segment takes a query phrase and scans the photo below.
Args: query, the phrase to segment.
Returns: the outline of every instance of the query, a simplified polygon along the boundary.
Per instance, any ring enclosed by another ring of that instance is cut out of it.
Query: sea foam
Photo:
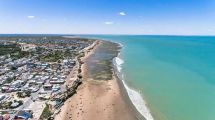
[[[123,60],[117,57],[115,59],[116,65],[118,72],[121,72],[122,67],[120,66],[125,62]]]
[[[140,93],[128,87],[129,86],[125,83],[123,74],[121,73],[123,62],[124,64],[124,61],[118,57],[115,57],[114,62],[113,62],[117,70],[118,74],[117,74],[120,79],[121,79],[124,86],[125,87],[129,97],[133,104],[135,106],[139,113],[143,115],[146,119],[147,120],[154,120],[150,112],[150,111],[147,106],[146,103],[142,97]]]

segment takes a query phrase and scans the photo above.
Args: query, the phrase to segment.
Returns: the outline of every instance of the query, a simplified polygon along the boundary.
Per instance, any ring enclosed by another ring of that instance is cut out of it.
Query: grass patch
[[[47,103],[46,106],[43,111],[40,117],[40,120],[46,120],[50,117],[51,117],[52,114],[50,110],[49,111],[49,107]]]

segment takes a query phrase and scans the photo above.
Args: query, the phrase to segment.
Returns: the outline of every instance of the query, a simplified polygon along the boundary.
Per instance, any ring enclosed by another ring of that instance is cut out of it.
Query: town
[[[84,63],[80,60],[85,54],[88,50],[92,49],[95,44],[95,40],[89,39],[72,37],[50,36],[17,36],[15,37],[1,37],[0,40],[0,120],[24,120],[53,119],[55,115],[59,112],[61,107],[66,99],[71,96],[75,93],[78,86],[81,82],[82,77],[81,74],[81,64]]]

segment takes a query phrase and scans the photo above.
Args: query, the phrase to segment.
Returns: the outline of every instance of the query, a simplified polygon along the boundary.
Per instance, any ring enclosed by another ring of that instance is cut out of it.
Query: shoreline
[[[122,75],[118,69],[116,59],[119,59],[119,55],[122,49],[122,44],[111,41],[105,41],[96,39],[94,43],[83,50],[85,54],[81,59],[84,63],[82,66],[80,63],[81,69],[81,74],[83,78],[82,84],[77,88],[77,93],[66,101],[62,107],[60,113],[56,116],[55,120],[66,120],[70,119],[75,120],[83,120],[87,118],[89,120],[93,119],[94,120],[100,119],[107,120],[144,120],[154,120],[150,119],[150,115],[148,116],[143,115],[138,109],[133,102],[130,97],[128,87],[121,77]],[[96,49],[104,42],[108,42],[116,44],[119,47],[117,56],[114,57],[111,62],[112,69],[111,71],[113,72],[111,80],[104,81],[89,79],[89,70],[86,62],[91,55],[95,54]],[[144,111],[146,113],[150,113],[149,108]],[[123,114],[126,113],[128,117],[121,117],[126,115]],[[88,99],[84,103],[83,99]],[[116,112],[124,110],[120,113],[116,113]],[[144,108],[147,108],[146,103]],[[107,99],[104,102],[103,99]],[[91,112],[96,110],[97,112]],[[100,114],[98,114],[99,110]],[[76,112],[76,116],[74,115]],[[96,106],[96,108],[93,107]],[[103,106],[102,107],[97,106]],[[112,108],[107,108],[110,107]]]
[[[62,105],[61,111],[58,116],[55,120],[71,120],[69,119],[76,120],[109,120],[136,120],[135,116],[134,115],[126,101],[126,100],[121,93],[120,86],[113,70],[114,69],[110,70],[113,72],[112,77],[112,79],[108,80],[95,80],[91,78],[88,77],[89,71],[88,66],[86,62],[92,54],[96,54],[95,50],[99,49],[103,49],[102,48],[98,48],[103,44],[108,41],[100,41],[99,39],[99,44],[96,45],[92,50],[88,51],[82,59],[84,63],[81,67],[83,79],[82,84],[78,87],[77,92],[76,94],[67,100],[63,106]]]
[[[146,102],[141,94],[135,90],[129,87],[124,80],[123,75],[118,69],[117,67],[118,67],[116,62],[115,59],[118,58],[120,59],[119,56],[123,48],[123,44],[119,42],[114,41],[110,39],[102,39],[100,37],[99,40],[103,41],[107,41],[118,44],[118,45],[120,48],[118,54],[115,58],[114,57],[112,62],[113,66],[113,71],[117,79],[117,83],[118,83],[120,87],[120,91],[122,94],[125,100],[132,109],[132,112],[136,115],[138,120],[154,120],[154,119],[150,110],[147,105],[147,102]],[[139,103],[135,104],[135,101],[132,101],[132,97],[130,96],[129,95],[129,91],[130,91],[136,94],[136,96],[138,96],[141,103],[143,107],[142,109],[138,108]],[[94,39],[99,39],[95,37],[94,37],[91,38]],[[122,69],[121,66],[122,65],[119,65],[120,69]],[[123,59],[122,61],[124,62]],[[123,64],[122,62],[121,64]]]
[[[102,41],[106,41],[118,44],[118,45],[120,48],[118,54],[115,58],[114,57],[112,62],[113,66],[113,71],[117,79],[117,81],[120,87],[121,87],[120,91],[121,91],[125,98],[124,98],[128,103],[128,105],[132,108],[132,112],[133,111],[136,116],[137,114],[138,120],[154,120],[154,119],[150,110],[147,105],[147,102],[146,102],[141,94],[135,90],[129,87],[124,80],[123,75],[118,69],[117,67],[118,67],[116,62],[115,59],[117,58],[121,59],[120,58],[119,56],[123,48],[123,44],[119,42],[114,41],[110,39],[104,39],[93,37],[91,38],[94,39],[98,39]],[[136,94],[136,96],[138,96],[141,101],[140,105],[141,103],[142,105],[140,106],[143,106],[142,109],[137,107],[139,106],[138,105],[140,104],[135,104],[135,103],[136,102],[132,101],[132,97],[129,94],[129,90],[130,91]],[[121,66],[122,65],[119,65],[120,69],[122,69]],[[123,64],[124,62],[122,59],[123,63],[120,64]]]
[[[97,113],[93,112],[88,111],[91,115],[83,117],[83,118],[80,119],[84,119],[87,118],[87,120],[129,120],[136,120],[132,111],[130,111],[130,109],[123,95],[122,95],[120,86],[117,79],[119,78],[115,75],[115,74],[113,66],[113,61],[111,61],[112,63],[112,69],[111,71],[113,72],[112,77],[112,79],[105,81],[106,80],[102,81],[90,79],[87,77],[89,77],[88,74],[89,72],[87,64],[84,64],[82,67],[84,75],[83,78],[85,80],[86,84],[93,84],[93,85],[97,91],[97,92],[94,90],[87,94],[89,94],[93,92],[98,95],[93,99],[96,99],[98,105],[95,105],[99,108],[96,110],[94,107],[93,109],[91,108],[95,106],[91,106],[90,110],[91,109],[93,111],[97,111]],[[102,45],[103,42],[108,42],[99,39],[98,42],[99,42],[96,47],[87,54],[82,60],[86,62],[89,57],[93,54],[95,53],[96,49],[100,49],[98,47]],[[104,108],[101,108],[97,106],[101,106]],[[99,91],[101,92],[102,90],[102,94],[99,93]],[[107,108],[108,106],[113,108]],[[125,112],[128,115],[124,115]],[[122,111],[121,113],[118,111]],[[101,113],[98,114],[98,111],[99,112]],[[107,91],[108,93],[104,92]],[[99,110],[104,109],[101,111]],[[80,118],[79,119],[76,120],[79,120]]]
[[[136,116],[137,116],[138,120],[154,120],[154,118],[152,116],[150,109],[148,107],[146,102],[139,92],[131,88],[125,83],[123,73],[121,73],[121,68],[124,63],[124,61],[119,57],[121,52],[123,48],[123,45],[121,43],[110,41],[117,44],[121,47],[119,48],[121,48],[118,54],[118,56],[113,59],[114,72],[116,77],[117,77],[118,83],[120,85],[121,85],[122,94],[124,94],[126,98],[125,98],[130,106],[131,106],[132,110]],[[138,100],[131,97],[139,97],[139,99]],[[137,103],[135,105],[135,102],[139,102]],[[142,106],[141,108],[138,106]],[[116,60],[117,59],[119,60]],[[117,62],[118,61],[120,62]]]

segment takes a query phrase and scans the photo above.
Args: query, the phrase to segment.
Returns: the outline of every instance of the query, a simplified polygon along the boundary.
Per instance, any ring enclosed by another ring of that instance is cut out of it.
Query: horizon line
[[[0,33],[0,35],[74,35],[72,36],[77,35],[106,35],[121,36],[119,35],[126,36],[202,36],[215,37],[215,35],[194,35],[196,34],[192,35],[184,35],[180,34],[182,35],[172,34],[92,34],[88,33],[84,34],[74,34],[70,33],[72,34],[62,33]]]

